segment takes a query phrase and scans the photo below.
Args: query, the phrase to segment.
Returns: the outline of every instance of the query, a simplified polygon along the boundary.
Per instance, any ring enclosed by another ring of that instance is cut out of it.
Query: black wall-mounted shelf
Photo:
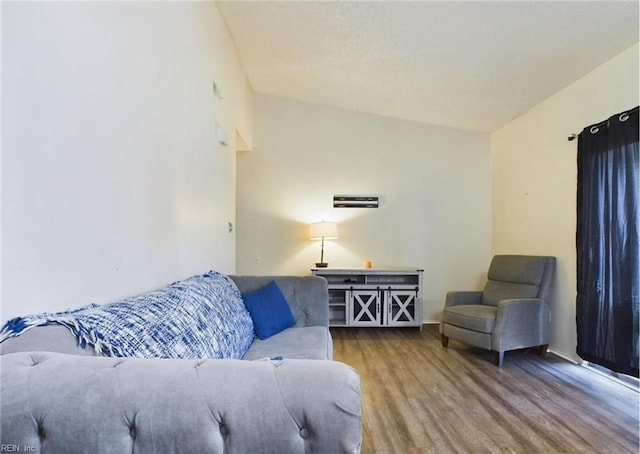
[[[379,197],[375,196],[357,196],[337,195],[333,197],[333,208],[379,208]]]

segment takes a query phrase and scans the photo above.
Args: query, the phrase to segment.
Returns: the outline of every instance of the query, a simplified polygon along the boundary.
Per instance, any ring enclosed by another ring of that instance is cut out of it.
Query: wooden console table
[[[414,268],[395,268],[391,269],[363,268],[312,268],[312,275],[324,277],[328,282],[330,326],[363,327],[422,327],[422,292],[423,270]]]

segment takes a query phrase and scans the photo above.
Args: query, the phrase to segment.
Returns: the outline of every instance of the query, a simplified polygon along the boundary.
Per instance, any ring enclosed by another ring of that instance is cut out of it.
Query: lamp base
[[[328,263],[324,262],[316,262],[315,264],[317,268],[324,268],[328,267]]]

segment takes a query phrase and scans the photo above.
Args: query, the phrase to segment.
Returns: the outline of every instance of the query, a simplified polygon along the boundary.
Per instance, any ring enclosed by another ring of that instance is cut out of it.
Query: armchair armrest
[[[482,292],[478,291],[449,291],[446,295],[443,313],[449,307],[461,305],[468,305],[481,304],[482,298]],[[445,328],[444,318],[441,317],[439,327],[439,332],[444,336]],[[446,346],[447,341],[443,340],[443,346]]]
[[[481,304],[482,298],[482,292],[478,291],[451,291],[446,294],[445,304],[445,308],[453,306],[462,305]]]
[[[496,316],[496,320],[492,334],[492,350],[499,352],[532,346],[548,344],[548,337],[550,320],[548,304],[541,298],[526,298],[524,299],[506,299],[499,302]]]

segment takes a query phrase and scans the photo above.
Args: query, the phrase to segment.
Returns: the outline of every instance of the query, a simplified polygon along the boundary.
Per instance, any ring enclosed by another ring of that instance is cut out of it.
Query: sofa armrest
[[[497,308],[496,319],[492,334],[492,351],[505,351],[532,346],[548,344],[549,327],[550,323],[548,304],[541,298],[524,298],[522,299],[506,299],[500,301]]]
[[[44,351],[89,356],[99,356],[93,347],[82,348],[78,344],[76,338],[69,328],[62,325],[52,324],[53,325],[36,326],[29,329],[18,336],[5,339],[0,345],[0,355],[19,352],[30,351]]]
[[[21,446],[39,453],[44,445],[47,452],[81,453],[94,452],[127,453],[193,452],[230,453],[271,452],[275,453],[340,452],[359,452],[361,440],[361,421],[359,377],[353,369],[339,362],[314,360],[252,361],[230,360],[189,360],[87,357],[45,352],[23,352],[1,356],[1,445]]]
[[[271,281],[275,281],[290,307],[297,327],[308,326],[329,326],[329,298],[327,281],[323,277],[313,276],[283,276],[267,275],[263,276],[231,275],[230,277],[235,283],[241,293],[252,292],[268,285]]]

